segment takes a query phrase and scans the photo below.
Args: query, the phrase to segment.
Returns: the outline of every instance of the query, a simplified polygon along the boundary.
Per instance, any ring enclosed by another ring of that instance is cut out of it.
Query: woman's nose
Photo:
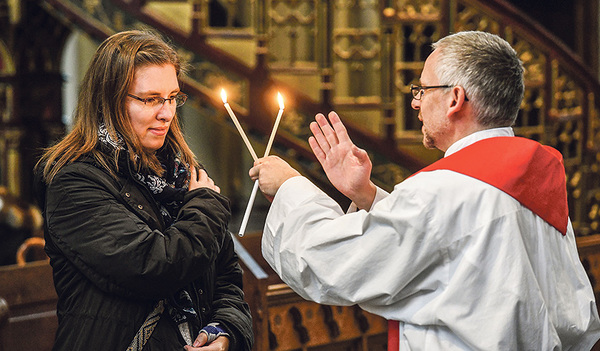
[[[157,113],[157,118],[162,120],[169,121],[173,119],[175,113],[176,107],[175,102],[173,101],[165,101],[161,106],[158,112]]]

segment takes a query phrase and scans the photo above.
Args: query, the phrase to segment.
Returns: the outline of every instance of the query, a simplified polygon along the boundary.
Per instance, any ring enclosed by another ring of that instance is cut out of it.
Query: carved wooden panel
[[[324,350],[333,351],[345,350],[360,351],[385,351],[387,347],[387,321],[381,317],[365,312],[357,306],[327,306],[304,300],[283,283],[262,257],[260,250],[260,235],[250,234],[236,240],[236,247],[244,272],[244,291],[252,312],[256,341],[254,349],[258,351]]]
[[[339,350],[342,344],[354,350],[377,350],[375,346],[365,349],[362,344],[370,337],[379,336],[386,341],[387,331],[387,321],[380,317],[364,312],[357,306],[333,306],[321,305],[303,300],[285,285],[272,285],[267,293],[269,317],[270,350],[287,350],[310,349],[327,345],[329,350]],[[387,348],[378,348],[382,351]]]
[[[316,68],[318,42],[316,29],[318,9],[322,2],[313,0],[271,0],[268,15],[269,36],[270,60],[274,66],[284,66],[291,67],[300,66]]]

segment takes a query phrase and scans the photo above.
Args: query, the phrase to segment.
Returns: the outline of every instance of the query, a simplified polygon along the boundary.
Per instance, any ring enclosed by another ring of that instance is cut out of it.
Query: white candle
[[[258,180],[256,180],[253,187],[252,192],[247,205],[242,222],[241,223],[240,228],[238,234],[241,238],[244,236],[247,225],[253,204],[254,201],[257,193],[258,187]]]
[[[277,116],[269,139],[267,145],[264,156],[265,157],[269,155],[276,132],[277,131],[284,108],[283,99],[280,93],[278,92],[279,111]]]
[[[252,156],[254,161],[258,160],[257,154],[255,152],[243,129],[233,111],[227,101],[227,97],[226,93],[223,88],[221,91],[221,97],[224,105],[227,111],[238,131],[243,140]]]
[[[258,178],[254,184],[251,195],[248,202],[240,228],[238,235],[241,237],[244,235],[245,231],[249,218],[252,207],[255,200],[256,195],[258,188]],[[283,99],[280,93],[278,92],[279,111],[273,126],[267,146],[265,150],[264,157],[268,156],[270,152],[274,139],[284,108]]]

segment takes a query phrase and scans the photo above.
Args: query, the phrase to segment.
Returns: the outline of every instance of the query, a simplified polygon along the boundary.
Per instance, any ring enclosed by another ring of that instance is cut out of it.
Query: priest
[[[263,256],[287,284],[305,299],[332,305],[357,305],[390,321],[388,350],[589,350],[600,337],[600,323],[593,290],[578,255],[574,233],[568,215],[564,165],[560,152],[532,140],[516,137],[512,129],[524,92],[523,67],[514,49],[497,35],[475,31],[455,33],[436,42],[424,65],[418,86],[411,86],[413,107],[422,123],[423,145],[444,151],[445,157],[398,184],[388,194],[369,180],[372,165],[366,153],[353,144],[337,113],[318,114],[310,127],[313,135],[308,141],[332,184],[354,202],[345,214],[338,204],[281,159],[273,156],[259,159],[249,173],[252,179],[258,179],[261,191],[273,201],[266,220],[262,242]]]

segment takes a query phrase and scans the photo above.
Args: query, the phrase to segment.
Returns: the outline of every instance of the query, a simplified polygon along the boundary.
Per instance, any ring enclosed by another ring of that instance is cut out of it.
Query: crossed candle
[[[227,102],[227,96],[225,90],[221,89],[221,96],[223,103],[239,133],[247,147],[255,162],[258,158],[244,131],[231,108]],[[274,140],[275,135],[279,125],[284,108],[283,98],[278,91],[277,97],[279,105],[279,110],[276,118],[265,150],[264,157],[268,156]],[[244,234],[248,221],[258,188],[258,178],[254,184],[240,227],[238,234],[241,238]]]

